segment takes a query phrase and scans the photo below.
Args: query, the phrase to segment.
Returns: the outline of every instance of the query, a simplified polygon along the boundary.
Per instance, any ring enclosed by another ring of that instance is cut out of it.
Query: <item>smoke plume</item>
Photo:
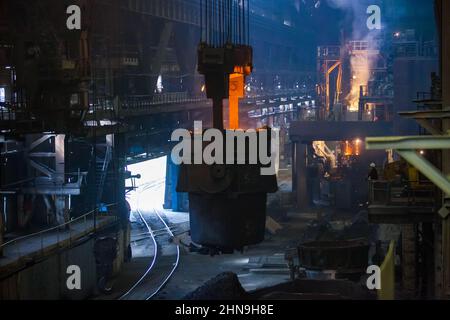
[[[342,10],[345,15],[344,24],[347,28],[350,28],[350,38],[345,40],[367,41],[369,45],[373,44],[378,35],[378,31],[368,29],[367,24],[367,20],[369,16],[367,13],[367,9],[370,5],[377,4],[379,5],[379,1],[369,0],[327,0],[329,5],[333,8]],[[366,86],[370,79],[370,71],[375,61],[369,58],[368,54],[353,54],[350,59],[352,75],[351,84],[351,90],[347,97],[346,97],[349,109],[354,111],[358,109],[359,95],[361,86]]]

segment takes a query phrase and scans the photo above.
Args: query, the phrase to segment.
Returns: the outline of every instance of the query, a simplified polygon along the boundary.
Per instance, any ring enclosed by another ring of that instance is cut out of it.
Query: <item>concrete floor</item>
[[[0,270],[14,269],[21,265],[23,260],[31,259],[34,257],[41,257],[50,255],[61,248],[68,247],[74,242],[85,236],[93,231],[95,227],[94,221],[90,215],[89,217],[76,219],[67,224],[69,227],[64,229],[55,227],[39,232],[25,236],[15,238],[3,244],[3,256],[0,257]],[[100,229],[109,225],[115,221],[115,218],[110,216],[97,216],[96,228]]]
[[[284,227],[275,235],[267,234],[265,240],[260,244],[248,247],[243,253],[237,253],[230,255],[209,256],[196,253],[190,253],[187,249],[182,247],[179,267],[166,285],[153,299],[181,299],[186,295],[220,273],[230,271],[237,274],[244,289],[250,291],[285,282],[289,280],[289,274],[288,269],[282,270],[269,270],[262,268],[258,268],[248,262],[271,256],[272,260],[284,262],[284,250],[295,244],[309,222],[317,216],[312,213],[299,214],[290,213],[286,221],[279,223]],[[140,240],[139,243],[132,243],[134,258],[129,262],[124,264],[123,272],[111,282],[115,290],[111,294],[98,296],[97,299],[117,299],[133,285],[145,272],[151,262],[153,251],[150,244]],[[179,231],[188,221],[188,216],[184,213],[178,213],[166,212],[166,217],[170,224],[180,224]],[[143,230],[135,224],[132,233],[139,234]],[[184,243],[188,242],[188,235],[181,238]]]
[[[298,237],[302,232],[313,215],[309,214],[303,215],[294,214],[289,217],[287,221],[280,223],[284,228],[275,235],[267,235],[265,241],[260,244],[248,247],[243,253],[236,253],[231,255],[209,256],[183,251],[180,260],[180,264],[177,271],[167,285],[155,298],[158,299],[180,299],[206,282],[220,273],[228,271],[236,273],[244,289],[250,291],[284,282],[289,280],[289,274],[288,269],[276,271],[253,268],[249,263],[250,259],[272,257],[281,262],[284,260],[284,251],[297,242]]]
[[[244,289],[250,291],[289,281],[289,271],[284,261],[285,250],[296,245],[300,240],[308,224],[318,218],[317,209],[309,212],[288,212],[284,218],[277,221],[283,228],[275,234],[266,233],[266,238],[262,243],[246,248],[243,253],[236,253],[229,255],[212,256],[189,252],[186,247],[180,246],[181,253],[179,266],[169,281],[154,298],[159,300],[170,299],[180,299],[220,273],[229,271],[236,273]],[[114,280],[114,292],[110,295],[97,297],[103,299],[115,299],[128,290],[145,272],[151,262],[153,251],[149,240],[132,242],[133,258],[131,262],[124,264],[123,272]],[[177,229],[174,235],[180,235],[176,238],[186,244],[190,244],[190,239],[187,233],[182,233],[189,230],[189,215],[185,213],[178,213],[165,210],[164,215],[166,222]],[[291,188],[290,177],[290,170],[285,170],[280,172],[279,180],[280,192],[289,193]],[[142,237],[142,227],[133,216],[132,240]],[[254,261],[269,259],[277,262],[275,267],[262,268],[255,265]],[[276,196],[276,194],[269,197],[269,201]],[[152,278],[157,280],[158,276]]]

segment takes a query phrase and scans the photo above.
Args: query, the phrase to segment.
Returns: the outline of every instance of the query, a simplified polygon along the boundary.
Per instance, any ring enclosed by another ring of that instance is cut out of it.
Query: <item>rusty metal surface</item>
[[[346,273],[363,272],[367,266],[368,262],[368,252],[369,246],[366,239],[355,239],[353,240],[319,241],[308,242],[301,244],[298,248],[300,264],[304,268],[312,270],[335,270],[339,273]]]
[[[297,280],[250,292],[252,299],[266,299],[275,300],[279,299],[300,300],[310,300],[314,299],[325,300],[356,299],[376,299],[376,296],[366,288],[358,283],[345,280],[301,280]]]
[[[266,211],[267,193],[273,193],[278,190],[277,179],[276,175],[261,175],[261,169],[266,166],[260,164],[181,164],[177,186],[177,192],[187,192],[189,196],[189,206],[191,233],[192,240],[196,243],[212,249],[223,253],[231,253],[235,250],[239,250],[248,245],[256,244],[264,240],[266,217]],[[249,159],[249,146],[246,142],[246,159]],[[233,150],[236,162],[238,150]],[[226,150],[224,150],[224,159],[226,159]],[[258,143],[257,151],[259,152],[260,144]],[[257,139],[261,139],[260,132]],[[269,141],[268,150],[271,146]]]
[[[260,243],[264,239],[266,215],[266,194],[264,193],[233,195],[224,193],[212,195],[190,193],[189,196],[191,237],[194,242],[209,247],[216,248],[225,252],[232,252],[234,249],[239,250],[247,245]]]

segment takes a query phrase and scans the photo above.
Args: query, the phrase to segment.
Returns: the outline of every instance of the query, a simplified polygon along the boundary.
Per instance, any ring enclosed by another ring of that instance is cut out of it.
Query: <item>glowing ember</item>
[[[369,81],[370,77],[370,65],[367,53],[362,52],[360,53],[353,54],[350,60],[351,68],[353,76],[351,82],[351,89],[349,94],[346,98],[348,102],[348,106],[350,111],[357,111],[359,102],[360,90],[360,86],[366,87]]]

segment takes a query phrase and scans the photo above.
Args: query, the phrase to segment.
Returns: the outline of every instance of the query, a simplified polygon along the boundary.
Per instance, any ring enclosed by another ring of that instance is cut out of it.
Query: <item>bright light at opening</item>
[[[423,155],[425,154],[425,151],[424,150],[420,150],[420,154]]]
[[[135,180],[137,190],[131,192],[127,195],[127,199],[130,205],[132,212],[138,209],[142,210],[162,209],[164,201],[165,189],[166,167],[167,157],[166,156],[159,158],[150,160],[128,166],[127,170],[131,172],[133,175],[140,174],[142,178]],[[127,179],[126,184],[127,186],[131,186],[131,180]],[[145,188],[145,193],[140,194],[138,193],[143,192]]]
[[[156,89],[158,93],[161,93],[163,90],[164,89],[162,79],[162,75],[159,75],[157,80],[157,84]]]
[[[201,90],[201,92],[205,92],[206,87],[204,86],[206,85],[202,85]]]
[[[0,102],[3,103],[6,101],[6,95],[5,88],[0,87]]]

